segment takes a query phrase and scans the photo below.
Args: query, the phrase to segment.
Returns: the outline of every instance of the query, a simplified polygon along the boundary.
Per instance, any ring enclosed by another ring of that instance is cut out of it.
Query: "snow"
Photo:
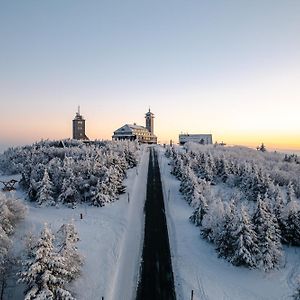
[[[134,299],[137,285],[142,248],[144,225],[144,215],[143,211],[146,195],[149,154],[149,147],[144,147],[138,167],[129,170],[125,181],[126,193],[120,196],[119,200],[101,208],[89,206],[79,206],[74,209],[63,207],[58,208],[50,207],[41,208],[24,200],[24,194],[18,190],[16,195],[28,205],[28,215],[19,225],[17,230],[13,237],[15,244],[15,253],[22,249],[26,234],[30,231],[38,234],[46,222],[53,232],[57,231],[63,223],[73,222],[79,234],[80,240],[78,244],[79,250],[85,258],[81,276],[72,284],[71,289],[77,299],[84,300],[99,299],[103,296],[105,300],[129,300]],[[194,300],[207,299],[213,300],[226,299],[234,300],[279,299],[289,299],[296,289],[296,278],[300,271],[300,249],[295,247],[285,248],[285,264],[281,269],[271,271],[266,273],[259,270],[252,270],[242,267],[235,267],[225,260],[218,257],[213,245],[209,243],[200,237],[199,228],[195,227],[188,219],[193,210],[183,198],[179,191],[179,181],[170,172],[169,160],[163,154],[163,149],[157,147],[160,154],[159,158],[166,210],[177,299],[190,299],[191,291],[194,290]],[[18,283],[17,288],[12,285],[8,290],[8,299],[23,299],[23,285]],[[1,180],[9,177],[0,176]],[[84,219],[79,219],[81,213]]]
[[[84,300],[98,299],[102,297],[106,300],[134,299],[137,284],[140,261],[142,250],[144,215],[143,211],[146,194],[146,188],[149,153],[148,149],[144,147],[138,167],[128,170],[126,179],[124,183],[126,187],[126,193],[121,195],[119,200],[102,208],[87,206],[81,206],[74,209],[63,207],[58,208],[52,207],[41,208],[24,200],[24,195],[21,191],[17,191],[17,196],[28,205],[28,216],[22,221],[13,237],[15,244],[15,251],[22,249],[26,234],[30,231],[39,234],[46,222],[54,233],[59,229],[62,224],[73,222],[79,234],[78,248],[85,258],[81,276],[73,283],[71,289],[77,299]],[[7,290],[9,299],[23,299],[23,285],[18,283],[17,288],[12,287]],[[81,213],[84,219],[80,219]],[[130,201],[128,203],[128,193]]]
[[[194,291],[194,300],[207,299],[215,300],[222,299],[238,300],[277,299],[289,299],[294,292],[296,287],[296,279],[297,275],[300,271],[300,265],[299,261],[300,249],[295,247],[285,248],[285,264],[281,269],[272,271],[267,273],[259,270],[252,270],[242,267],[235,267],[225,260],[218,257],[213,245],[200,237],[200,233],[198,228],[188,220],[193,210],[183,198],[179,191],[179,187],[180,183],[170,172],[169,160],[163,155],[163,151],[161,148],[159,163],[160,161],[161,175],[164,192],[165,203],[172,257],[173,270],[176,288],[177,299],[189,299],[193,289]]]

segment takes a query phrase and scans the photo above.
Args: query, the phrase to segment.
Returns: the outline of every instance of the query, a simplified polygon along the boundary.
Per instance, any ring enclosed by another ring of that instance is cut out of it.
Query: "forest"
[[[0,157],[0,170],[5,174],[21,174],[20,184],[27,192],[28,198],[42,206],[63,204],[72,207],[79,203],[88,203],[95,206],[103,206],[107,203],[115,201],[120,193],[124,193],[124,187],[122,183],[126,175],[126,170],[133,167],[137,164],[139,145],[133,142],[97,141],[90,143],[86,143],[73,140],[64,140],[62,141],[41,141],[28,146],[11,148],[4,152]]]
[[[169,157],[173,175],[180,179],[180,190],[186,201],[195,209],[189,220],[198,226],[202,237],[213,244],[219,256],[227,260],[234,265],[260,269],[267,271],[281,267],[284,263],[284,244],[291,246],[300,246],[300,165],[298,159],[295,155],[290,157],[276,152],[258,151],[243,147],[206,146],[188,143],[183,147],[170,147],[166,149],[165,155]]]

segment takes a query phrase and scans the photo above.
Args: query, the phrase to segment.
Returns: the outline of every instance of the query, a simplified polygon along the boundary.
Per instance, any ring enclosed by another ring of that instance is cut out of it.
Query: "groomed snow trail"
[[[140,266],[140,260],[142,249],[144,226],[144,213],[143,213],[146,196],[147,180],[149,156],[149,148],[145,147],[137,170],[138,174],[132,186],[127,186],[126,190],[129,195],[129,209],[127,213],[127,221],[123,236],[119,246],[117,258],[117,266],[115,269],[115,273],[113,277],[110,291],[107,296],[107,299],[116,300],[124,299],[125,300],[130,300],[135,298],[137,286],[139,268]]]
[[[179,192],[180,183],[174,176],[170,174],[171,168],[168,164],[171,161],[165,157],[163,148],[158,148],[160,153],[160,157],[159,161],[165,202],[165,207],[169,233],[171,251],[175,285],[177,299],[191,299],[191,290],[194,290],[194,300],[218,300],[222,299],[239,300],[269,300],[290,299],[296,287],[290,278],[291,274],[296,275],[294,269],[298,264],[300,253],[299,248],[293,247],[284,249],[286,256],[286,263],[284,268],[266,273],[259,270],[252,270],[242,267],[235,267],[225,260],[218,257],[213,245],[202,239],[198,228],[189,222],[189,216],[193,213],[193,208],[188,205]]]

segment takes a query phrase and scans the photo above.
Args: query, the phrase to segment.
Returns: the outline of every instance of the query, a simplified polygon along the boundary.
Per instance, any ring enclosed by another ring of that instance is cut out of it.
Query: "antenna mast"
[[[78,106],[78,115],[80,115],[80,106]]]

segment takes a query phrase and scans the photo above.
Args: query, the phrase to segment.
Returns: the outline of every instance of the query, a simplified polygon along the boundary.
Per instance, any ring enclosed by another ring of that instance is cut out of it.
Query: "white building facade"
[[[115,131],[112,137],[113,140],[126,140],[135,141],[135,140],[141,143],[156,144],[157,144],[157,138],[154,134],[154,114],[149,110],[146,114],[145,119],[146,117],[146,127],[134,124],[126,124]]]
[[[180,145],[184,145],[187,142],[192,142],[201,144],[206,145],[212,144],[213,143],[212,138],[212,134],[180,134],[179,137],[179,143]]]

